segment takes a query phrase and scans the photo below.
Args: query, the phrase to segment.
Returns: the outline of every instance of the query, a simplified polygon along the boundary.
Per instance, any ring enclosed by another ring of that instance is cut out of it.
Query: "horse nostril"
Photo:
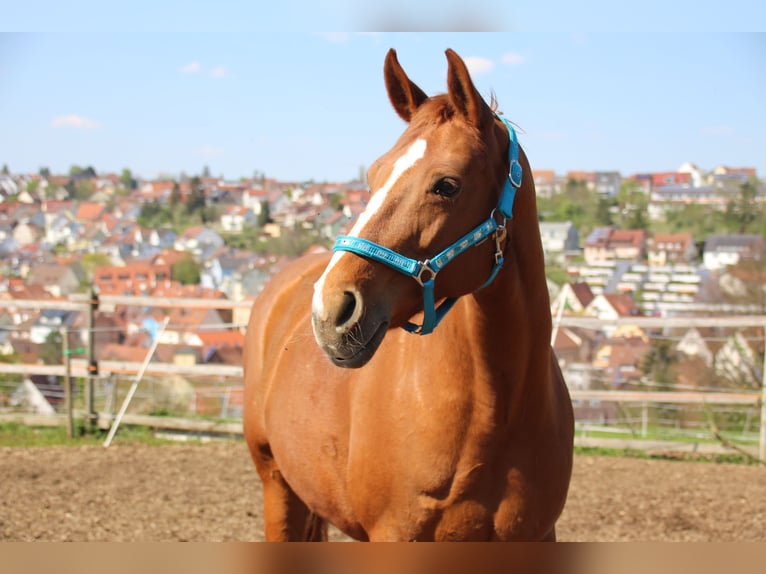
[[[357,299],[354,293],[346,290],[343,294],[343,298],[337,318],[336,327],[341,327],[351,320],[355,313],[357,306]]]

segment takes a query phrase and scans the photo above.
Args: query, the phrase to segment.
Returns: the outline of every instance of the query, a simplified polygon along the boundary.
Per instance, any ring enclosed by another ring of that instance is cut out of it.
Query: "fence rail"
[[[82,412],[94,425],[101,426],[114,417],[114,409],[125,381],[134,381],[142,366],[140,362],[98,360],[90,347],[85,358],[72,358],[64,365],[14,364],[0,363],[0,374],[28,375],[33,374],[78,378],[87,382],[84,389],[85,401]],[[760,391],[731,393],[691,392],[570,390],[573,402],[608,403],[641,408],[642,428],[646,430],[648,405],[659,408],[663,405],[682,405],[698,408],[726,405],[732,409],[745,409],[746,429],[759,419],[759,457],[766,461],[766,356],[763,369],[764,377]],[[214,402],[215,393],[220,394],[223,412],[236,412],[234,395],[242,390],[242,367],[237,365],[185,365],[149,362],[145,369],[146,383],[155,391],[167,383],[166,378],[185,377],[196,380],[194,394],[195,405],[191,410],[195,416],[202,409],[197,403]],[[129,305],[164,308],[177,307],[232,310],[252,307],[252,301],[234,301],[219,299],[169,298],[105,295],[99,296],[92,293],[69,296],[61,299],[31,300],[0,299],[0,309],[57,309],[90,313],[88,324],[93,329],[92,311],[99,306]],[[672,317],[628,317],[609,319],[575,316],[555,316],[555,328],[574,327],[597,330],[607,327],[634,326],[654,330],[683,327],[704,327],[763,328],[766,334],[766,315],[735,316],[716,316]],[[125,415],[125,424],[143,424],[157,428],[200,429],[220,429],[208,431],[232,433],[240,423],[216,423],[188,417],[159,417],[139,412],[130,412]],[[30,414],[0,414],[0,421],[13,417],[41,422],[42,418],[30,418]],[[145,398],[142,408],[148,409],[148,405],[165,404],[160,401]],[[59,424],[65,415],[51,415],[49,420]],[[164,402],[171,403],[172,391],[165,390]],[[96,408],[93,401],[96,394],[101,401],[101,409]],[[89,388],[96,381],[102,382],[98,391]],[[214,390],[200,388],[206,385],[217,385]],[[0,395],[5,391],[0,383]],[[233,325],[241,329],[245,325]]]

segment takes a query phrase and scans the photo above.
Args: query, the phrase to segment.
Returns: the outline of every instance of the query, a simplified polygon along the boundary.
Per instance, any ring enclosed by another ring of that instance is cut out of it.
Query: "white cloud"
[[[509,65],[519,65],[525,62],[526,58],[522,54],[516,53],[507,53],[502,56],[502,63]]]
[[[345,44],[349,42],[351,38],[351,34],[344,32],[322,32],[317,34],[318,37],[328,42],[335,44]]]
[[[51,123],[51,127],[56,128],[65,128],[69,127],[77,129],[96,129],[101,127],[101,124],[91,119],[74,114],[68,114],[70,115],[61,116],[54,118]]]
[[[464,61],[469,70],[471,74],[478,74],[487,73],[493,70],[495,64],[491,61],[483,58],[477,57],[465,57]]]
[[[209,72],[210,77],[217,78],[223,78],[227,76],[227,70],[222,66],[218,66],[214,68]]]
[[[181,67],[179,71],[184,74],[195,74],[201,72],[201,66],[198,62],[194,61],[186,65]]]
[[[203,158],[212,158],[219,157],[224,155],[224,149],[212,146],[204,146],[199,148],[198,148],[193,151],[194,155]]]

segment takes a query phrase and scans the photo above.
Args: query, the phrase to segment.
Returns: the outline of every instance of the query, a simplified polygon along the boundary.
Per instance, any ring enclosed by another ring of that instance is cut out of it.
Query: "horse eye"
[[[455,197],[460,192],[460,186],[457,180],[450,178],[443,178],[436,183],[432,188],[432,192],[440,196],[447,198]]]

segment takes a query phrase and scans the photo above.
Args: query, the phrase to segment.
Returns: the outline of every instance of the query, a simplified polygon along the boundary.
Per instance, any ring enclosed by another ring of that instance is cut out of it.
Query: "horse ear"
[[[467,68],[464,62],[457,53],[450,49],[446,49],[446,54],[448,61],[448,93],[451,101],[459,113],[463,114],[475,126],[481,127],[487,120],[491,121],[492,111],[474,86]]]
[[[419,87],[410,80],[399,63],[394,49],[390,49],[385,59],[384,72],[385,82],[389,98],[396,112],[404,121],[409,123],[415,111],[428,97]]]

